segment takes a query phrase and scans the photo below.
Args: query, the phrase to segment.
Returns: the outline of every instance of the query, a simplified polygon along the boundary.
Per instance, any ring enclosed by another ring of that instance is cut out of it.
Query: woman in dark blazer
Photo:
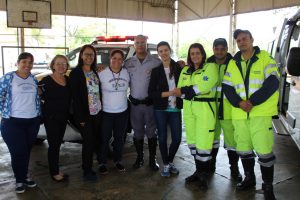
[[[158,55],[159,55],[163,63],[158,67],[152,70],[148,93],[153,102],[154,108],[154,113],[157,125],[158,133],[159,146],[162,158],[164,165],[164,167],[160,175],[164,177],[169,177],[171,172],[173,174],[178,174],[179,170],[174,166],[173,160],[181,142],[182,132],[181,110],[182,108],[182,99],[175,97],[173,89],[176,88],[181,70],[181,68],[178,63],[171,59],[171,50],[170,46],[167,42],[161,41],[157,46]],[[170,125],[172,141],[168,149],[167,145],[167,125]]]
[[[91,181],[96,181],[97,177],[96,173],[92,170],[93,160],[93,153],[99,150],[98,149],[97,144],[101,142],[99,141],[100,135],[100,125],[101,117],[100,112],[102,108],[100,87],[100,83],[98,75],[96,71],[96,52],[93,46],[89,45],[84,45],[80,51],[78,63],[75,69],[71,71],[70,76],[70,85],[72,96],[72,104],[74,115],[75,122],[78,126],[83,140],[82,147],[82,160],[83,176],[84,180]]]

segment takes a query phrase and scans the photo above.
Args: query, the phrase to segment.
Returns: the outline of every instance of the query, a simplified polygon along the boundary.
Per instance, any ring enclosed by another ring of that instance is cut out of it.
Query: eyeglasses
[[[83,55],[87,57],[94,57],[95,56],[94,53],[84,53]]]
[[[139,46],[143,46],[147,43],[145,42],[136,42],[134,44]]]
[[[55,65],[62,66],[67,66],[67,63],[64,63],[58,62],[56,63],[55,64]]]

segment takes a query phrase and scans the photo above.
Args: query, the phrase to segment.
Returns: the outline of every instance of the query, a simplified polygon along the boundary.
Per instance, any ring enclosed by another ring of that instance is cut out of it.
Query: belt
[[[129,97],[129,99],[132,104],[137,105],[142,104],[151,105],[152,103],[150,99],[149,98],[149,97],[144,98],[146,99],[141,100],[133,98],[130,94]]]
[[[200,98],[194,97],[193,99],[194,101],[205,102],[216,102],[216,98]]]

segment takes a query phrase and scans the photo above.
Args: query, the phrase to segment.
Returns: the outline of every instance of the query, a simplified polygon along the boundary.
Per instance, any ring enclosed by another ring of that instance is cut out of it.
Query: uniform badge
[[[203,79],[204,81],[208,81],[209,78],[206,76],[204,76]]]

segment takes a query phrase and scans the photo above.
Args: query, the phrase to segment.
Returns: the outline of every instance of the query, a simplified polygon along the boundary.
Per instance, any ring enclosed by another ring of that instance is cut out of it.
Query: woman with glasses
[[[68,85],[68,78],[65,74],[69,66],[68,60],[65,56],[61,55],[56,55],[50,63],[50,67],[53,73],[50,75],[45,77],[39,82],[39,86],[41,90],[42,108],[43,118],[47,136],[48,146],[48,159],[50,175],[53,180],[57,182],[61,182],[67,180],[68,175],[64,174],[59,171],[59,154],[60,148],[65,132],[68,118],[69,114],[70,98],[71,94]]]
[[[101,98],[101,90],[100,81],[96,69],[96,51],[92,45],[84,45],[80,51],[77,67],[71,71],[70,76],[70,85],[72,97],[72,103],[74,115],[75,123],[77,124],[83,140],[82,147],[82,160],[83,176],[84,180],[89,181],[96,181],[97,177],[96,173],[92,170],[93,160],[93,156],[94,152],[98,152],[97,141],[99,141],[100,128],[101,112],[102,107]]]

